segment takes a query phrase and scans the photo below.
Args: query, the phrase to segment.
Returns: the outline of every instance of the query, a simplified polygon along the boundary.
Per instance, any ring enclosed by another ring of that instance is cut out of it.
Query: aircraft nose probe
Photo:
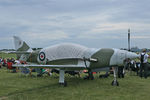
[[[133,52],[127,52],[126,54],[126,58],[132,59],[139,58],[139,55]]]

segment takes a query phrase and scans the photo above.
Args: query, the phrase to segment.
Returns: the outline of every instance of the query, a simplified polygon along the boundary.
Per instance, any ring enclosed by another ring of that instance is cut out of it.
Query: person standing
[[[0,69],[2,65],[2,58],[0,56]]]
[[[141,54],[141,58],[140,56],[141,60],[140,58],[141,63],[140,70],[140,77],[143,77],[143,73],[145,78],[147,78],[148,64],[148,59],[150,56],[146,53],[146,49],[145,48]]]

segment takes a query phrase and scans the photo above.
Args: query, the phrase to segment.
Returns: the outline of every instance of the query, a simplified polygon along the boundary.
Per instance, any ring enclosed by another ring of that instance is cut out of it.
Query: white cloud
[[[121,23],[111,23],[105,22],[107,23],[96,23],[98,24],[94,27],[93,27],[88,31],[79,35],[78,34],[78,38],[96,39],[100,38],[98,39],[103,38],[108,39],[110,38],[115,39],[126,38],[125,36],[127,33],[127,31],[130,27],[131,31],[132,38],[137,39],[142,38],[140,39],[146,38],[150,38],[146,35],[144,34],[148,34],[146,33],[142,33],[143,35],[144,36],[137,36],[141,33],[139,32],[142,32],[150,31],[149,26],[150,28],[150,24],[144,23],[123,23],[125,22]]]
[[[118,41],[122,40],[126,41],[126,34],[129,27],[131,30],[131,35],[134,40],[141,40],[145,41],[145,39],[149,39],[150,25],[149,23],[150,21],[149,16],[150,18],[149,9],[149,1],[144,1],[128,0],[124,1],[116,0],[41,0],[0,0],[0,10],[1,14],[0,19],[0,37],[6,38],[6,39],[2,40],[7,43],[7,39],[8,36],[17,35],[23,38],[28,41],[32,40],[33,45],[41,45],[36,41],[40,39],[43,43],[48,45],[50,40],[56,40],[62,42],[68,41],[70,42],[74,42],[78,41],[80,43],[81,39],[83,44],[86,44],[87,40],[91,40],[96,39],[96,41],[101,43],[104,41],[108,41],[113,40],[107,44],[104,45],[113,46],[117,42],[119,47],[122,46],[121,42]],[[0,44],[2,49],[4,47],[3,44]],[[144,45],[149,47],[149,43]],[[87,43],[89,46],[94,44]],[[8,45],[9,47],[9,42]]]
[[[36,33],[28,32],[24,32],[20,34],[19,35],[19,36],[32,39],[33,40],[54,40],[65,39],[69,38],[68,34],[65,33],[61,31],[54,31],[50,33],[49,32],[47,33]]]
[[[0,42],[11,40],[12,40],[12,37],[0,37]]]
[[[131,36],[131,39],[150,39],[150,35],[139,35],[137,36]]]
[[[99,33],[109,31],[122,30],[126,30],[130,28],[136,30],[140,31],[145,30],[149,30],[148,26],[149,28],[150,26],[150,24],[140,23],[133,23],[127,22],[129,23],[125,22],[127,23],[122,22],[124,23],[104,23],[98,24],[95,28],[90,31],[94,33],[101,32]]]

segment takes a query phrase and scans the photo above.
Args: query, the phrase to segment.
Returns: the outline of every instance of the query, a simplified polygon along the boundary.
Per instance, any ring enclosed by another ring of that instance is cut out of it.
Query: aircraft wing
[[[22,64],[15,64],[11,66],[15,67],[19,67],[32,68],[86,68],[86,66],[84,65],[36,65]]]

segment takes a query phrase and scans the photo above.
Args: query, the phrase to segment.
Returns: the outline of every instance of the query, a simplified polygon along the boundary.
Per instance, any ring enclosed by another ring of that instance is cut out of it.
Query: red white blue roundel
[[[44,52],[40,52],[39,55],[39,59],[42,61],[44,61],[46,57],[45,58],[45,53]]]

